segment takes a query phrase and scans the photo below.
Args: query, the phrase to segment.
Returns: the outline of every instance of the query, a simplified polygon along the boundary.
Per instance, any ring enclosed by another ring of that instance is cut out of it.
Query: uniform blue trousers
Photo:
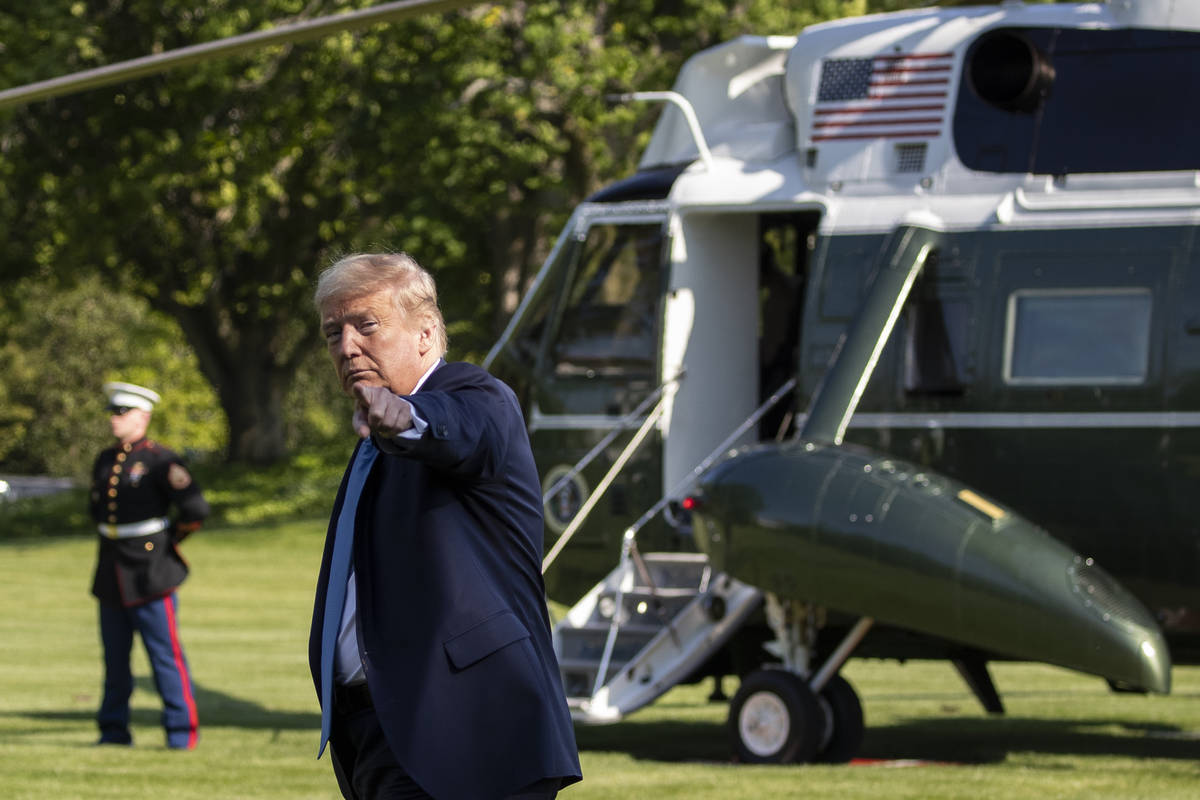
[[[100,602],[99,607],[100,629],[105,661],[104,697],[97,717],[102,743],[131,744],[129,700],[134,686],[130,661],[134,632],[140,634],[152,668],[155,685],[163,703],[162,724],[166,732],[168,748],[194,749],[198,736],[198,721],[191,678],[177,628],[177,600],[175,591],[162,597],[136,606],[128,607]]]

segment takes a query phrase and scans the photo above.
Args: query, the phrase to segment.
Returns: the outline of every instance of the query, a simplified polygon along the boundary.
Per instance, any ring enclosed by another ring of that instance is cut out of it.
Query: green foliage
[[[298,364],[283,404],[286,439],[289,453],[296,453],[303,457],[304,451],[345,442],[345,436],[350,429],[349,422],[352,409],[348,399],[343,395],[328,354],[321,348],[312,351]]]
[[[95,532],[95,525],[88,512],[88,489],[81,487],[47,495],[0,501],[0,541],[15,540],[29,540],[86,534]]]
[[[3,394],[0,416],[0,468],[4,471],[53,474],[85,479],[94,456],[112,441],[102,388],[105,381],[121,380],[151,387],[164,396],[152,419],[150,436],[180,451],[215,452],[224,446],[225,421],[210,386],[200,376],[194,356],[172,319],[149,309],[143,299],[114,292],[98,275],[82,275],[74,285],[63,285],[51,279],[26,279],[15,284],[0,300],[0,323],[6,331],[0,347],[0,390]]]
[[[104,89],[31,105],[13,114],[5,133],[7,206],[23,234],[8,254],[11,273],[97,270],[110,286],[143,296],[152,306],[176,319],[229,418],[231,456],[259,461],[277,459],[285,448],[281,404],[295,372],[319,341],[309,306],[312,272],[328,250],[347,246],[346,230],[371,233],[358,210],[362,193],[354,158],[344,157],[346,132],[339,126],[358,96],[341,94],[342,74],[349,67],[334,38],[313,46],[272,48],[241,59],[222,59]],[[69,44],[39,31],[9,45],[12,57],[25,57],[24,43],[45,40],[66,45],[60,61],[74,67],[95,66],[245,31],[302,10],[295,2],[260,3],[249,9],[142,0],[87,7],[62,0],[57,18],[33,18],[49,28],[70,28]],[[348,3],[330,2],[307,5],[309,14],[344,9]]]
[[[332,436],[319,448],[310,447],[281,462],[268,466],[231,463],[212,457],[197,457],[189,464],[213,512],[204,527],[227,525],[256,526],[328,516],[354,442],[348,423],[349,409],[341,436]],[[89,480],[86,476],[77,480],[76,488],[53,494],[0,502],[0,540],[29,540],[92,533],[95,525],[86,511]]]
[[[214,514],[208,524],[254,526],[292,520],[327,516],[331,508],[354,443],[347,410],[345,430],[339,441],[336,437],[320,450],[308,449],[293,456],[286,461],[267,466],[208,462],[198,466],[195,473]]]
[[[312,353],[320,348],[309,297],[317,269],[339,254],[365,249],[407,250],[435,272],[452,328],[452,358],[478,359],[488,350],[572,208],[588,193],[632,171],[658,112],[642,105],[612,105],[608,94],[669,87],[684,60],[699,49],[743,33],[794,33],[813,21],[914,4],[900,0],[807,0],[786,4],[761,0],[617,0],[604,4],[573,0],[468,6],[464,10],[228,57],[0,113],[0,214],[7,224],[0,282],[99,275],[105,289],[138,297],[175,320],[224,414],[230,458],[263,464],[281,459],[306,426],[328,432],[327,386],[313,379]],[[279,19],[308,18],[372,4],[367,0],[267,0],[263,2],[146,0],[86,4],[72,0],[43,0],[0,15],[0,81],[9,86],[255,30]],[[0,426],[39,428],[62,407],[35,402],[0,378]],[[50,458],[23,437],[5,457],[33,465]],[[171,425],[163,439],[192,440],[191,431]],[[63,447],[60,428],[45,435]]]

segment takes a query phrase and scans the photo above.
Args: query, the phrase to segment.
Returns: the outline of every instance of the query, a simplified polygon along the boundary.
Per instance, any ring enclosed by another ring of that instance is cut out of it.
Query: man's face
[[[321,307],[322,329],[343,390],[350,395],[355,383],[383,387],[397,394],[410,394],[432,362],[432,329],[407,319],[393,303],[391,291],[385,289],[372,294],[349,298],[335,298]]]
[[[133,443],[144,437],[150,420],[150,412],[137,408],[128,408],[122,413],[116,413],[119,409],[110,411],[110,423],[114,437],[121,443]]]

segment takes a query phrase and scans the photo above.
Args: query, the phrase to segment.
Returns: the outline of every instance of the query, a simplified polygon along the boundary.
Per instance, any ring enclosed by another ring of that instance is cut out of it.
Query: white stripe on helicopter
[[[961,428],[966,429],[1001,428],[1005,429],[1032,428],[1200,428],[1200,412],[1122,412],[962,413],[952,412],[941,414],[903,413],[868,413],[857,413],[850,419],[849,428]],[[638,422],[622,416],[596,415],[544,415],[535,413],[530,420],[529,431],[546,430],[594,430],[607,429]],[[796,425],[802,425],[807,415],[796,417]]]

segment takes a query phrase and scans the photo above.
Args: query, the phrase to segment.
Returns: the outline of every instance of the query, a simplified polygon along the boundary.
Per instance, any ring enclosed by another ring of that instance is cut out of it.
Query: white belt
[[[165,517],[148,519],[138,522],[122,524],[115,524],[99,523],[98,528],[101,535],[111,539],[131,538],[149,535],[160,532],[169,526],[169,519]]]

